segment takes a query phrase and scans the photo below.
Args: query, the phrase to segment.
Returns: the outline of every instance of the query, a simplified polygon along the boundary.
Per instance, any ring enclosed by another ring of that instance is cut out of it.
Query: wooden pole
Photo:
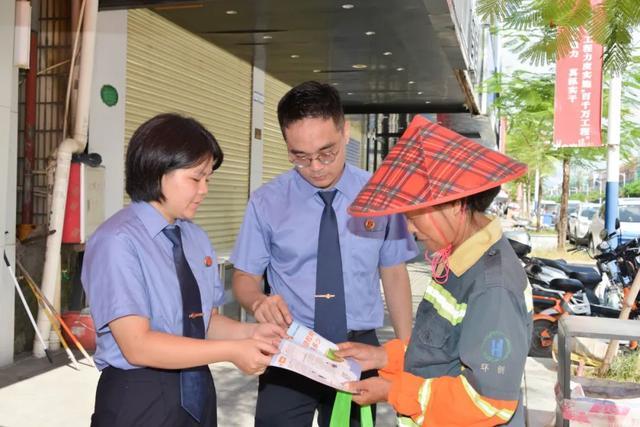
[[[16,264],[23,274],[26,280],[33,285],[31,288],[35,293],[38,293],[45,305],[51,312],[68,335],[69,337],[76,346],[87,360],[92,367],[96,367],[91,357],[86,351],[82,345],[75,336],[63,320],[60,315],[55,309],[51,303],[44,295],[40,289],[38,288],[36,283],[31,277],[27,270],[26,270],[19,261]]]
[[[628,319],[640,289],[640,272],[637,272],[629,292],[623,301],[623,306],[618,319]],[[609,370],[614,357],[616,356],[619,342],[616,340],[611,340],[608,347],[602,366],[600,367],[599,374],[602,376],[606,374]],[[637,369],[640,368],[638,365]]]

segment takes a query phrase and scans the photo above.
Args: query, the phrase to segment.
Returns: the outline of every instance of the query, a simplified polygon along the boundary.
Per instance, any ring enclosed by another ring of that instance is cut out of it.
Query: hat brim
[[[494,182],[489,185],[483,186],[468,192],[456,194],[438,199],[418,204],[409,204],[388,206],[389,208],[381,210],[373,210],[367,211],[355,210],[350,206],[347,211],[354,217],[375,217],[408,212],[423,209],[429,207],[436,206],[465,198],[499,186],[507,182],[511,181],[511,179],[506,179],[501,182]],[[526,169],[525,169],[520,176],[526,172]]]
[[[527,166],[497,151],[462,136],[449,129],[431,122],[419,114],[413,120],[397,144],[393,147],[380,166],[360,192],[348,209],[351,216],[364,217],[381,216],[412,211],[439,205],[472,196],[518,178],[526,173]]]

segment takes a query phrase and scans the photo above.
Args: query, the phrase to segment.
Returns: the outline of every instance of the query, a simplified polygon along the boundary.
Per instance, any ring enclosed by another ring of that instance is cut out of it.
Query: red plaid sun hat
[[[418,115],[412,121],[400,140],[392,149],[349,208],[349,212],[355,216],[371,217],[404,212],[440,204],[459,199],[484,191],[520,177],[527,171],[527,166],[497,151],[488,148]]]

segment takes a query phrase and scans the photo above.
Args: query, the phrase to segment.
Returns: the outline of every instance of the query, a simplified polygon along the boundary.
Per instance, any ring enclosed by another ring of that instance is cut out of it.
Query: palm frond
[[[553,26],[565,26],[578,27],[584,25],[591,18],[591,7],[590,0],[536,0],[531,4],[535,9],[540,11],[545,21]]]
[[[622,12],[623,16],[625,16],[628,22],[626,23],[631,27],[636,27],[640,26],[640,5],[637,0],[618,0],[619,7]]]
[[[604,47],[603,56],[605,71],[620,72],[632,61],[632,32],[640,27],[640,0],[605,0],[600,4],[592,8],[590,0],[478,0],[478,12],[484,16],[489,16],[499,21],[507,32],[510,46],[522,59],[535,65],[543,65],[552,62],[568,53],[572,44],[579,40],[581,27],[585,27],[593,39]],[[526,33],[526,36],[510,36],[508,31]]]
[[[503,21],[505,17],[513,15],[519,8],[523,0],[480,0],[477,5],[476,12],[482,20],[490,22],[494,20]]]
[[[521,60],[536,66],[542,66],[554,62],[556,58],[556,53],[558,50],[558,41],[554,34],[549,32],[544,34],[537,40],[532,42],[528,45],[522,45],[519,50],[516,52]]]
[[[605,3],[600,3],[594,7],[592,17],[585,27],[595,41],[602,45],[605,44],[609,28],[608,29],[609,24],[608,13]]]
[[[566,57],[570,52],[575,44],[578,43],[582,35],[581,27],[562,27],[557,30],[556,36],[556,59]]]
[[[506,29],[512,29],[518,31],[526,31],[532,29],[537,28],[543,25],[544,21],[541,13],[537,10],[525,10],[518,14],[515,14],[505,17],[503,22]]]
[[[556,19],[556,23],[558,26],[571,27],[581,27],[587,24],[587,22],[591,19],[592,13],[592,8],[590,0],[566,0],[562,3],[564,6],[562,12]]]

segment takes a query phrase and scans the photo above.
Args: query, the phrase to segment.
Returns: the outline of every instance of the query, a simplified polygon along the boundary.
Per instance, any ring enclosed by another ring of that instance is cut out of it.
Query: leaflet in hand
[[[336,345],[300,323],[294,320],[286,332],[290,338],[282,340],[279,346],[279,352],[273,356],[270,365],[290,370],[329,386],[341,390],[346,390],[343,383],[360,380],[361,366],[352,359],[342,359],[335,356],[334,351],[338,349]]]

